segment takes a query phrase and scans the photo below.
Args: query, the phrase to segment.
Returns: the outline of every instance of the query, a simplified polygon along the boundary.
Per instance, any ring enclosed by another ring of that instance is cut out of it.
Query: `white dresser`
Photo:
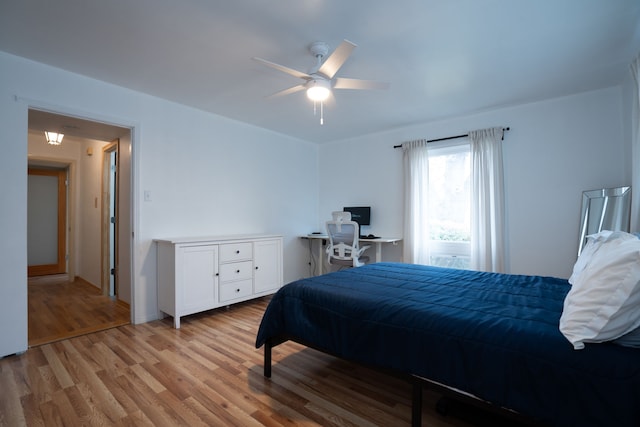
[[[157,266],[158,304],[161,311],[173,317],[175,329],[180,327],[180,317],[274,293],[283,285],[283,237],[276,235],[240,235],[234,236],[192,237],[163,239],[156,239],[157,249]]]

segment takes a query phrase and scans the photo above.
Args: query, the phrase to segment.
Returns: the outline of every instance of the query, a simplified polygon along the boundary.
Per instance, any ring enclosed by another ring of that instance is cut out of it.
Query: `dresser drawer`
[[[220,302],[228,301],[248,296],[253,293],[253,279],[248,279],[224,284],[220,284],[219,289],[219,294]]]
[[[220,263],[234,262],[236,261],[249,260],[253,258],[253,244],[250,242],[245,242],[241,243],[237,243],[223,244],[219,246],[219,257]]]
[[[239,262],[224,264],[220,265],[219,274],[220,282],[234,281],[236,280],[253,279],[253,261],[242,261],[244,262]]]

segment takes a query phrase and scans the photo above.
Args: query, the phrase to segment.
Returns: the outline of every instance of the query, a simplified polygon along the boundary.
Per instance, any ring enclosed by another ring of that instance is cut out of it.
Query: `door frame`
[[[67,196],[68,168],[62,167],[53,167],[49,168],[41,166],[34,166],[28,166],[28,174],[32,175],[57,177],[58,181],[57,190],[57,260],[56,264],[50,264],[27,266],[28,277],[67,273],[67,236],[66,232],[67,226]]]
[[[22,104],[25,122],[24,132],[28,134],[28,109],[34,109],[47,112],[74,117],[90,121],[99,122],[128,129],[129,133],[126,147],[127,151],[127,181],[125,182],[127,189],[126,209],[129,211],[126,225],[124,229],[128,234],[126,240],[120,239],[120,245],[127,245],[128,264],[121,273],[126,273],[130,296],[130,311],[132,324],[148,321],[144,310],[139,308],[138,293],[138,281],[135,273],[138,267],[139,260],[135,250],[139,245],[139,238],[135,230],[139,229],[140,215],[139,199],[133,196],[139,192],[140,169],[139,144],[141,122],[103,114],[94,110],[81,109],[67,105],[54,104],[41,100],[37,100],[16,96],[16,100]],[[73,227],[69,233],[69,243],[70,259],[68,268],[70,277],[76,276],[73,262],[74,244],[74,232]],[[74,164],[71,164],[70,172],[71,180],[75,179]],[[75,207],[74,192],[71,191],[71,204]],[[70,220],[73,224],[73,209],[71,209]],[[25,150],[25,162],[27,162],[27,154]],[[120,197],[124,192],[121,186]],[[121,160],[120,165],[124,165]],[[138,311],[142,312],[141,316]]]
[[[110,243],[112,237],[114,240],[114,281],[115,285],[114,292],[117,298],[119,294],[118,266],[119,244],[119,205],[118,201],[119,197],[120,179],[118,155],[119,149],[119,138],[102,147],[102,172],[101,231],[101,291],[103,295],[109,296],[110,292],[110,281],[111,271],[110,272],[111,259]],[[115,173],[116,177],[114,185],[116,197],[114,201],[115,205],[115,227],[113,237],[111,234],[111,220],[110,209],[112,201],[110,188],[111,162],[110,156],[114,152],[116,156]]]

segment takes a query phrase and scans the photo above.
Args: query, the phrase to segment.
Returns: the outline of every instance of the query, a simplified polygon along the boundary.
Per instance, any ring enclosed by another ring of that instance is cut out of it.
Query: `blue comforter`
[[[566,280],[548,277],[499,274],[395,263],[380,263],[296,281],[284,286],[272,299],[264,315],[257,335],[256,348],[267,340],[292,339],[352,361],[427,378],[467,392],[496,405],[512,409],[550,425],[565,426],[640,426],[640,350],[609,344],[588,344],[584,350],[576,351],[559,331],[558,326],[564,299],[570,286]]]

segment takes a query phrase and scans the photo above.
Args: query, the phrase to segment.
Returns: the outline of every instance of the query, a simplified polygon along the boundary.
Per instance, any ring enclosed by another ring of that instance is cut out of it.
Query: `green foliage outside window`
[[[464,229],[457,227],[453,224],[439,223],[434,223],[436,224],[431,224],[430,235],[431,240],[450,241],[457,241],[470,242],[470,234],[468,229]]]

